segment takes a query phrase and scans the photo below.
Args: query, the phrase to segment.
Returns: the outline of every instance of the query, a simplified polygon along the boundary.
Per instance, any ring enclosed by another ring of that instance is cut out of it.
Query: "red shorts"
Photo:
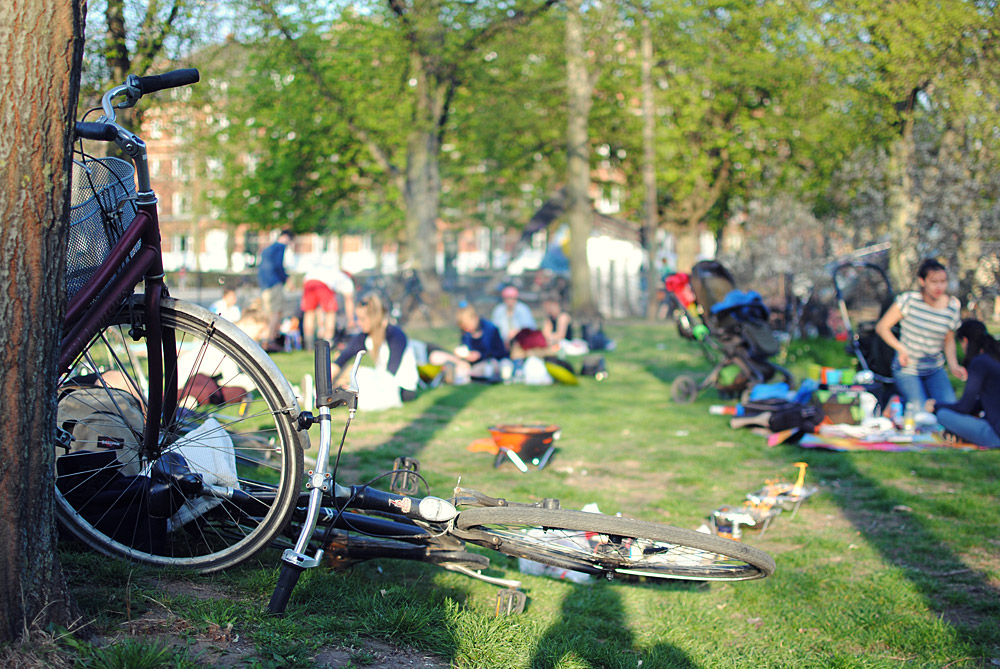
[[[338,302],[334,293],[327,284],[322,281],[314,280],[309,280],[304,283],[303,290],[303,294],[300,305],[303,311],[307,312],[320,308],[325,312],[332,313],[338,311]]]

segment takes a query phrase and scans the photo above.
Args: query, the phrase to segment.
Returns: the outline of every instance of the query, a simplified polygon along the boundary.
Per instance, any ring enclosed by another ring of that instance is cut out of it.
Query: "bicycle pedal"
[[[419,459],[404,456],[395,459],[393,467],[393,472],[390,482],[390,491],[397,494],[411,496],[416,495],[419,491],[419,484],[420,480],[417,475],[419,471]]]
[[[509,588],[499,590],[497,594],[496,607],[496,617],[523,613],[526,601],[526,596],[524,592],[514,589]]]

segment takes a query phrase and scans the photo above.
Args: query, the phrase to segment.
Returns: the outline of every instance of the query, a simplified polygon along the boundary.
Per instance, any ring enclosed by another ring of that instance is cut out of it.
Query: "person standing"
[[[266,351],[284,350],[277,343],[280,325],[286,309],[285,284],[289,278],[284,265],[286,248],[293,242],[294,234],[291,230],[285,229],[279,235],[276,241],[262,251],[260,264],[258,268],[258,280],[262,293],[262,309],[267,319],[267,338],[263,345]]]
[[[513,338],[523,329],[536,330],[536,323],[529,307],[519,300],[519,290],[514,286],[507,286],[501,292],[502,302],[495,307],[491,314],[490,320],[498,329],[506,347],[509,349]]]
[[[303,329],[304,347],[311,348],[318,329],[318,337],[333,341],[336,333],[336,320],[339,309],[338,296],[343,302],[345,318],[345,327],[348,332],[353,331],[355,324],[355,311],[354,298],[355,288],[353,280],[347,273],[337,269],[325,267],[310,269],[304,276],[303,293],[300,305],[303,312]],[[317,310],[322,310],[324,318],[319,322]]]
[[[901,293],[876,325],[876,332],[896,353],[892,366],[894,380],[898,390],[908,403],[912,402],[922,409],[930,398],[939,403],[952,403],[957,400],[944,364],[955,377],[963,381],[967,379],[967,370],[958,363],[956,353],[955,330],[961,324],[959,299],[947,294],[948,278],[946,268],[936,259],[925,259],[918,269],[919,290]],[[897,322],[901,327],[898,339],[892,331]]]

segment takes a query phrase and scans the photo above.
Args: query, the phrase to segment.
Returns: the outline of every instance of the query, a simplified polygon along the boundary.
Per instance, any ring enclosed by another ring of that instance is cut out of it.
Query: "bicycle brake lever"
[[[350,382],[348,388],[342,388],[330,389],[326,395],[317,394],[317,406],[326,406],[330,408],[342,406],[348,406],[353,415],[358,406],[358,401],[359,389],[357,381],[357,374],[364,351],[360,351],[357,355],[350,376]],[[329,356],[325,365],[329,366]],[[317,367],[317,378],[319,378],[319,370]]]
[[[357,374],[360,366],[361,360],[365,353],[363,349],[356,355],[350,376],[350,383],[347,389],[355,394],[355,409],[356,407],[356,397],[359,392],[359,388],[357,380]]]

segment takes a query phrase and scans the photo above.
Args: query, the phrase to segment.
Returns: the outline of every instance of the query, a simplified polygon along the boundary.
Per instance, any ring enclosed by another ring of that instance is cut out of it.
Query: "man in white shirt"
[[[323,317],[318,334],[321,338],[333,340],[336,330],[336,318],[338,310],[338,294],[343,301],[346,326],[349,330],[354,326],[355,320],[354,296],[355,290],[353,279],[346,273],[338,269],[326,267],[318,267],[310,270],[305,274],[302,299],[300,305],[304,313],[303,324],[304,346],[310,349],[317,333],[317,309],[323,310]]]

